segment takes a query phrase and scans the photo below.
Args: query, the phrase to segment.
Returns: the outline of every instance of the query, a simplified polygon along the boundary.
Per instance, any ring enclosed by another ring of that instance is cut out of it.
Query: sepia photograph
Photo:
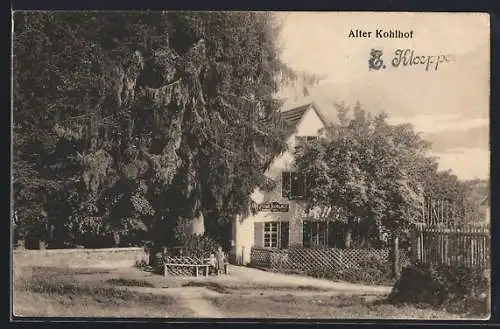
[[[490,150],[490,15],[483,13],[194,11],[13,11],[12,15],[11,266],[11,320],[36,319],[162,319],[166,321],[195,319],[356,320],[489,320],[491,313]]]

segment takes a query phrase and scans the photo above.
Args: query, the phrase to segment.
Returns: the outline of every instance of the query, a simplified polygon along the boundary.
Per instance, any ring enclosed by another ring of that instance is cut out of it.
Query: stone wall
[[[35,250],[14,250],[12,255],[14,267],[23,266],[35,266],[89,268],[90,267],[131,267],[140,261],[148,261],[148,253],[142,248],[106,248],[104,249],[57,249]]]

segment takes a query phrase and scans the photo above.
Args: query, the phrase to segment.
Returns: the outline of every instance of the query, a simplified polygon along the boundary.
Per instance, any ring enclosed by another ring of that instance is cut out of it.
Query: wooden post
[[[423,237],[421,228],[418,228],[417,235],[417,259],[415,259],[419,262],[423,260]]]
[[[475,238],[474,234],[475,228],[473,227],[472,226],[470,230],[471,234],[469,236],[470,244],[471,242],[471,261],[470,265],[472,268],[475,264]]]
[[[449,247],[449,236],[450,238],[449,231],[448,233],[444,235],[444,251],[445,265],[449,265],[450,263],[448,251]]]
[[[392,233],[393,236],[392,239],[393,241],[392,246],[393,276],[395,279],[399,279],[400,275],[400,265],[399,244],[399,238],[395,232]]]
[[[411,258],[412,262],[415,262],[417,260],[418,250],[418,244],[417,233],[416,227],[413,227],[411,233]]]

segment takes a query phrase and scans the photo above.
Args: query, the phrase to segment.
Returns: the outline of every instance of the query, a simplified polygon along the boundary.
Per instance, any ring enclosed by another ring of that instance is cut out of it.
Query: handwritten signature
[[[443,54],[439,55],[417,55],[415,51],[411,49],[396,49],[394,52],[394,57],[391,62],[392,67],[396,68],[400,67],[423,66],[426,71],[432,70],[437,71],[440,64],[452,62],[453,58],[452,56]],[[375,49],[371,49],[370,53],[370,57],[368,61],[370,71],[371,70],[376,70],[385,69],[386,67],[382,58],[383,52],[382,50]]]

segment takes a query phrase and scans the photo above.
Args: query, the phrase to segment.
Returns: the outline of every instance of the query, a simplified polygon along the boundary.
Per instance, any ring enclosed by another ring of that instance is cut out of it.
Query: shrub
[[[373,255],[369,255],[354,265],[344,268],[340,268],[334,269],[330,267],[317,267],[307,272],[307,275],[319,278],[323,278],[332,280],[345,281],[357,283],[374,284],[385,284],[392,283],[392,271],[390,262],[380,260],[379,258]]]
[[[123,278],[111,278],[113,279],[109,279],[105,282],[118,286],[137,287],[150,287],[150,288],[154,287],[154,285],[144,280],[127,279]]]
[[[389,297],[389,301],[395,304],[407,303],[420,304],[424,304],[436,307],[444,307],[450,311],[463,312],[478,315],[484,315],[489,313],[489,300],[485,297],[489,296],[490,283],[488,278],[482,269],[470,268],[463,266],[433,266],[422,264],[417,264],[403,269],[400,279],[395,284]]]
[[[183,255],[186,256],[199,257],[204,258],[209,257],[211,253],[215,253],[219,245],[217,242],[210,237],[206,235],[198,236],[200,235],[194,235],[187,238],[184,244],[184,251]]]

